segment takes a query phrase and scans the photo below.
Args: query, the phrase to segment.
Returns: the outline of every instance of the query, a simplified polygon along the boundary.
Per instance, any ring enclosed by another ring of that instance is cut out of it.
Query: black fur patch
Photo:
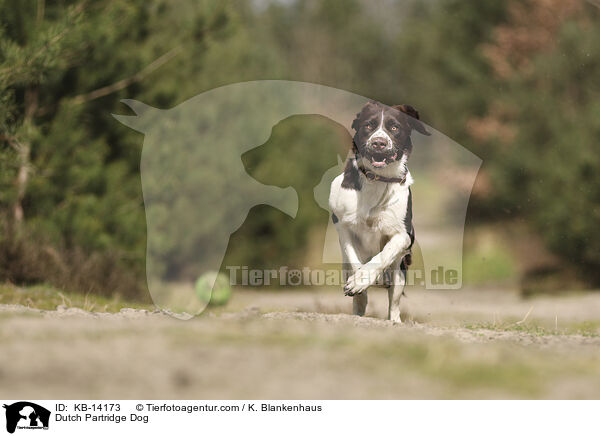
[[[360,191],[362,187],[358,168],[356,162],[356,158],[352,157],[347,160],[346,165],[344,171],[344,178],[341,185],[342,188],[355,190]]]
[[[337,216],[336,217],[335,213],[332,213],[331,219],[332,219],[333,224],[336,224],[339,220]]]
[[[409,186],[409,194],[407,204],[407,208],[406,213],[404,218],[404,222],[405,228],[410,237],[411,242],[410,249],[414,243],[415,237],[415,233],[414,228],[412,224],[412,192]],[[401,269],[406,270],[408,266],[412,265],[412,254],[406,255],[401,264]]]
[[[411,254],[407,254],[403,259],[400,265],[401,272],[402,271],[407,271],[409,266],[412,264],[412,256]]]
[[[406,213],[404,219],[404,224],[405,228],[411,239],[411,247],[414,242],[415,236],[414,229],[412,223],[412,193],[410,187],[408,187],[409,193],[407,203],[407,208]]]

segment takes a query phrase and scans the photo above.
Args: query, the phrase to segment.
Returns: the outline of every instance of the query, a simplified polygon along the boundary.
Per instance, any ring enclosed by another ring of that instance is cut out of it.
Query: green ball
[[[228,276],[224,274],[216,272],[207,272],[198,278],[196,282],[195,289],[198,298],[205,303],[215,306],[225,305],[231,297],[231,288]],[[214,284],[211,293],[211,285],[214,280]]]

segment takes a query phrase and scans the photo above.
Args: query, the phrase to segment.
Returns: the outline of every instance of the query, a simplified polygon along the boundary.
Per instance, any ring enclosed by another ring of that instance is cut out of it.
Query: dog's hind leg
[[[388,319],[394,322],[401,323],[400,310],[400,303],[406,282],[406,267],[403,262],[403,259],[398,262],[394,262],[393,266],[390,271],[392,276],[392,283],[388,290],[389,303],[388,314]]]
[[[353,296],[353,315],[364,316],[365,314],[368,301],[367,291],[364,291],[361,293]]]

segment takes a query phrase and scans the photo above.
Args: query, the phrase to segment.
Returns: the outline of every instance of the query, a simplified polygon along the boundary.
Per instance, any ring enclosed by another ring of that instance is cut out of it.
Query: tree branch
[[[19,153],[21,145],[15,136],[0,135],[0,141],[4,141],[8,143],[11,148]]]
[[[146,76],[154,71],[177,55],[180,50],[180,47],[175,47],[155,60],[139,72],[132,76],[121,80],[112,84],[95,90],[88,93],[79,95],[72,98],[71,102],[78,105],[116,92],[144,79]]]

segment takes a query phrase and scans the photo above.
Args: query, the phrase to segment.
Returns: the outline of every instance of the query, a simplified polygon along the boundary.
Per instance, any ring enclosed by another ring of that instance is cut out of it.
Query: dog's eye
[[[370,130],[374,127],[370,124],[366,124],[368,125],[365,125],[365,128],[368,130]]]
[[[392,131],[397,131],[398,129],[398,127],[396,126],[391,126],[390,129]]]

